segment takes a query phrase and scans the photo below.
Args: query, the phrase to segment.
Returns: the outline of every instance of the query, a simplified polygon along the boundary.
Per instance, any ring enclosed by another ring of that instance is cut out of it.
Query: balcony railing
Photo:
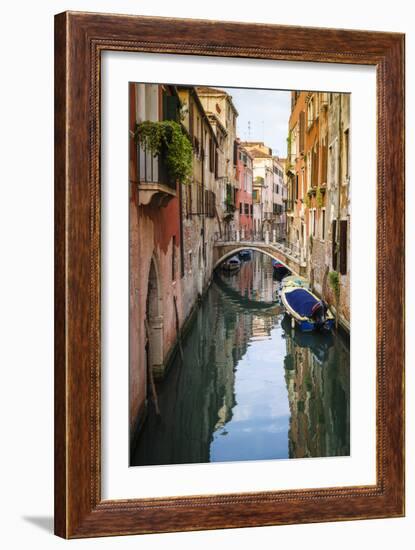
[[[151,152],[144,147],[140,145],[138,146],[137,159],[139,180],[140,184],[161,184],[173,190],[176,190],[176,182],[169,174],[167,168],[165,158],[166,153],[162,152],[158,157],[154,156]]]

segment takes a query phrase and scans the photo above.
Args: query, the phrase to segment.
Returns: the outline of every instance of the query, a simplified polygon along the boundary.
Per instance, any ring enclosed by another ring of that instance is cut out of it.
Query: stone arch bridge
[[[243,250],[253,250],[264,254],[280,262],[288,268],[294,275],[306,276],[306,262],[301,260],[300,254],[287,247],[282,244],[263,241],[227,241],[217,240],[214,245],[213,256],[213,264],[215,269],[225,260]]]

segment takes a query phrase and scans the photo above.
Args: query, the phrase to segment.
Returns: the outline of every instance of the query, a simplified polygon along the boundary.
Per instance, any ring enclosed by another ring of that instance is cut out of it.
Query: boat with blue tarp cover
[[[238,255],[239,255],[239,258],[244,261],[248,261],[251,260],[252,256],[252,254],[251,250],[247,249],[243,250],[241,250]]]
[[[301,331],[308,332],[315,330],[331,330],[334,326],[334,318],[326,303],[313,294],[309,289],[294,285],[283,285],[281,292],[281,299],[287,313],[295,320]]]

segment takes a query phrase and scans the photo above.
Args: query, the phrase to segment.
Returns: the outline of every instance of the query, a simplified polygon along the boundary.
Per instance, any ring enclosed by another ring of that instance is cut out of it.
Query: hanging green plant
[[[147,121],[136,124],[134,135],[134,140],[138,143],[145,149],[151,152],[153,156],[163,156],[165,160],[168,173],[174,180],[185,184],[190,182],[192,171],[192,164],[193,152],[192,145],[188,136],[184,133],[180,124],[172,120],[166,120],[157,122]]]
[[[316,192],[316,203],[318,208],[321,208],[323,205],[323,194],[319,185]]]
[[[340,280],[339,273],[336,271],[330,271],[328,275],[329,277],[329,284],[334,294],[335,301],[336,315],[336,331],[338,327],[339,304],[340,298]]]
[[[311,206],[311,195],[307,193],[304,198],[304,202],[307,208],[310,208]]]

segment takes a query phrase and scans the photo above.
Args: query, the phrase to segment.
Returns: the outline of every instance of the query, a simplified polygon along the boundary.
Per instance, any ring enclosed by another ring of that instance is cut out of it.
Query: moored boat
[[[313,294],[309,289],[300,286],[292,285],[284,285],[281,291],[281,300],[287,312],[303,332],[309,332],[315,330],[331,330],[334,326],[334,318],[326,303]]]
[[[241,260],[246,261],[250,260],[252,256],[252,254],[251,250],[245,249],[247,250],[241,250],[238,255]]]
[[[240,259],[236,256],[234,256],[224,261],[222,265],[222,269],[225,271],[231,272],[236,271],[240,269],[241,263]]]
[[[283,278],[282,283],[282,287],[294,286],[309,289],[309,284],[307,280],[303,277],[295,275],[291,275]]]
[[[278,260],[272,259],[272,263],[274,274],[281,278],[285,277],[291,274],[290,270],[282,263]]]

